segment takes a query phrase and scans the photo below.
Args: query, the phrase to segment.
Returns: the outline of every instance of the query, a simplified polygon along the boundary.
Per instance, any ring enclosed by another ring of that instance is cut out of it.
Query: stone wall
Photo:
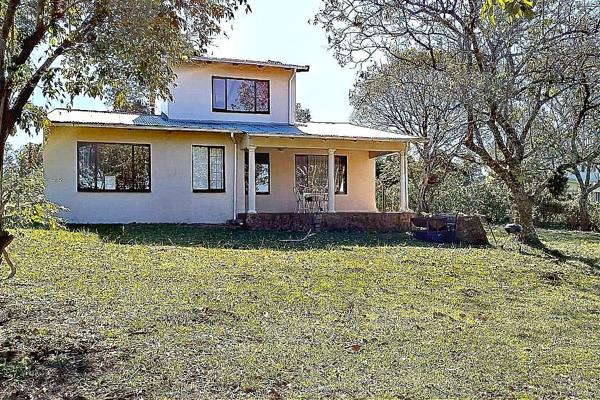
[[[253,230],[274,230],[297,231],[307,231],[312,228],[313,230],[330,231],[371,232],[375,233],[398,232],[407,232],[411,231],[410,220],[416,215],[412,213],[377,213],[343,212],[328,214],[272,213],[242,214],[239,217],[247,228]]]

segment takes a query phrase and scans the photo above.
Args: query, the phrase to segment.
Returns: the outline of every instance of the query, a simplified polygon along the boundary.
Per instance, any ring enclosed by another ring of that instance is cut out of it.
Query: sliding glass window
[[[265,114],[270,114],[270,82],[266,80],[240,79],[220,77],[213,77],[213,111],[222,112]]]
[[[78,181],[78,191],[83,192],[151,192],[151,182],[150,145],[142,144],[131,144],[84,142],[77,142]]]

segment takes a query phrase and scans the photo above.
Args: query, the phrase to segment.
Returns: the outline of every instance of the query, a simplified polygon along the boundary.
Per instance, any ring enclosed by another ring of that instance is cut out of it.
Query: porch
[[[352,229],[369,230],[371,226],[386,226],[396,217],[372,217],[379,212],[376,203],[376,157],[399,152],[401,162],[398,200],[402,211],[410,212],[408,201],[408,169],[407,160],[408,142],[387,140],[331,139],[271,137],[261,137],[256,135],[245,135],[238,143],[239,149],[237,174],[238,200],[236,217],[241,216],[253,226],[284,226],[278,229],[294,230],[294,226],[306,227],[308,223],[315,218],[312,214],[340,214],[340,217],[317,217],[324,220],[324,229],[329,225],[345,229],[348,224],[353,225]],[[340,219],[352,220],[355,222],[339,223]],[[262,218],[248,218],[259,214]],[[293,214],[308,214],[301,217]]]

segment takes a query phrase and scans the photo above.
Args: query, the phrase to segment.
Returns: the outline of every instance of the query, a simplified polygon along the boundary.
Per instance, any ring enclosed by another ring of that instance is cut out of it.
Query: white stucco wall
[[[49,199],[72,210],[62,216],[72,223],[222,223],[232,218],[233,214],[232,194],[233,190],[233,143],[228,135],[202,133],[146,131],[119,129],[102,129],[55,127],[44,145],[44,171]],[[77,191],[77,141],[128,143],[151,144],[151,193],[89,193]],[[191,162],[192,146],[196,145],[216,145],[225,146],[225,175],[226,193],[192,193],[192,178]]]
[[[71,210],[61,216],[71,223],[223,223],[233,218],[234,145],[229,135],[222,134],[69,127],[54,127],[44,146],[44,170],[47,196],[52,201]],[[77,191],[77,141],[150,144],[151,148],[151,193],[93,193]],[[296,205],[293,189],[295,182],[295,154],[328,154],[326,149],[260,148],[256,151],[270,153],[271,171],[271,195],[257,195],[257,212],[295,212]],[[375,200],[375,159],[370,159],[368,150],[340,150],[336,154],[348,156],[348,195],[336,195],[336,210],[340,212],[347,211],[376,211]],[[225,193],[193,193],[191,184],[192,176],[191,161],[192,145],[212,145],[225,146]],[[244,185],[244,151],[240,149],[238,153],[238,187],[237,212],[245,212],[246,197]]]
[[[173,100],[160,103],[160,111],[164,113],[173,119],[196,120],[235,121],[273,123],[289,123],[290,107],[289,91],[290,81],[294,73],[290,70],[266,67],[262,68],[245,65],[211,64],[187,64],[174,68],[177,75],[176,86],[172,88]],[[235,78],[270,80],[270,114],[255,114],[212,111],[212,76]],[[295,108],[295,78],[292,82],[292,108]]]

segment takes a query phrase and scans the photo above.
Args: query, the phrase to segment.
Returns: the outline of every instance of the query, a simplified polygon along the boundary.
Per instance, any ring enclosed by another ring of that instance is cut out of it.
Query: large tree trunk
[[[591,231],[592,227],[591,219],[589,213],[588,204],[589,206],[589,195],[586,191],[581,191],[579,198],[579,208],[578,212],[579,216],[579,226],[582,231]]]
[[[534,223],[533,209],[534,207],[533,197],[527,193],[523,188],[516,188],[511,188],[513,198],[513,202],[518,215],[518,223],[523,227],[523,231],[520,236],[521,241],[533,247],[541,247],[542,244],[537,234]]]
[[[418,200],[417,208],[417,212],[421,213],[425,213],[429,211],[428,208],[429,208],[427,203],[427,176],[424,176],[421,181],[421,185],[419,189]]]

